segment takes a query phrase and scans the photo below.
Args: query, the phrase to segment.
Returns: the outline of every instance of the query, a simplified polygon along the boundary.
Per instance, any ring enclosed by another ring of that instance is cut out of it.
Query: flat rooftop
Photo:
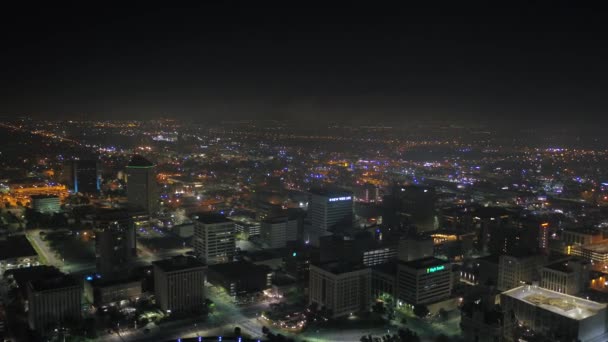
[[[354,193],[348,190],[337,188],[313,188],[309,190],[311,194],[329,197],[345,197],[352,196],[353,194]]]
[[[51,195],[33,195],[32,194],[31,199],[59,199],[59,196]]]
[[[210,265],[209,270],[230,279],[239,279],[253,275],[268,274],[271,270],[268,266],[262,265],[257,265],[250,262],[244,261],[237,261],[235,262],[226,263],[220,264]]]
[[[336,261],[338,262],[333,262],[318,264],[314,264],[314,266],[324,270],[333,274],[340,274],[347,273],[360,270],[367,267],[363,266],[365,265],[342,262]]]
[[[598,312],[606,309],[607,305],[552,291],[536,286],[524,285],[502,293],[502,294],[541,308],[571,319],[580,320],[585,319],[594,315]]]
[[[25,235],[13,235],[15,236],[10,236],[5,240],[0,240],[0,260],[4,260],[17,258],[37,256],[36,252],[28,240]]]
[[[215,213],[201,213],[196,215],[199,222],[206,224],[212,224],[223,223],[232,222],[232,221],[228,219],[223,215]]]
[[[420,259],[419,259],[401,263],[408,267],[416,269],[425,269],[431,267],[443,265],[447,264],[450,262],[444,260],[433,257],[428,257]]]
[[[155,265],[165,272],[170,272],[200,267],[205,267],[206,265],[198,259],[191,257],[182,256],[178,256],[172,258],[156,261],[151,264]]]
[[[603,242],[599,243],[586,245],[582,246],[583,249],[589,250],[593,252],[606,254],[607,252],[608,254],[608,240],[607,242]]]
[[[62,274],[60,275],[48,278],[33,280],[30,284],[33,290],[38,291],[43,291],[64,288],[69,287],[76,286],[80,285],[79,281],[73,277],[69,275]]]

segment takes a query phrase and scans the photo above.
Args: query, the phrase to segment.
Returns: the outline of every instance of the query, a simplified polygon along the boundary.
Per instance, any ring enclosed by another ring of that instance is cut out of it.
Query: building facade
[[[142,209],[152,216],[157,215],[159,200],[157,191],[156,172],[156,167],[153,163],[141,156],[135,154],[126,168],[127,178],[127,197],[129,204]]]
[[[54,277],[36,280],[28,283],[27,288],[28,310],[28,324],[31,329],[43,334],[56,328],[60,328],[78,322],[81,318],[82,284],[73,277],[66,275],[60,275]]]
[[[260,232],[262,241],[271,248],[282,248],[286,247],[288,241],[293,241],[297,240],[298,226],[300,222],[296,219],[290,219],[285,216],[263,220],[261,225]]]
[[[154,262],[154,274],[155,294],[157,303],[164,312],[171,313],[195,312],[203,309],[204,299],[204,286],[206,267],[203,263],[194,258],[181,256]]]
[[[31,197],[32,209],[37,212],[45,214],[52,214],[57,213],[61,211],[61,200],[59,196],[47,195],[35,195]]]
[[[341,317],[360,312],[368,311],[370,307],[371,297],[371,269],[334,262],[320,265],[310,265],[309,288],[309,304],[316,304],[320,309],[324,308],[330,311],[332,317]]]
[[[453,282],[451,267],[451,263],[433,257],[429,257],[412,261],[399,263],[397,271],[397,284],[398,288],[397,293],[398,300],[411,305],[428,304],[434,303],[449,298],[452,292]]]
[[[590,264],[584,260],[574,259],[565,260],[544,266],[541,271],[541,279],[540,286],[549,290],[571,295],[575,295],[585,290],[586,290],[590,277]]]
[[[194,233],[194,246],[195,252],[199,258],[208,265],[220,263],[232,262],[234,258],[236,248],[235,241],[235,223],[227,219],[223,215],[213,214],[200,214],[195,222]]]

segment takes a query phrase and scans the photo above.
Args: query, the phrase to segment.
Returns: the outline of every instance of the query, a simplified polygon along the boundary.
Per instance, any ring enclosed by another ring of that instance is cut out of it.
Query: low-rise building
[[[572,258],[570,259],[560,261],[544,266],[541,271],[541,279],[540,286],[547,289],[565,294],[574,295],[586,290],[590,277],[590,265],[586,260]]]
[[[291,219],[287,216],[283,216],[281,217],[277,217],[266,219],[261,223],[260,234],[263,242],[270,248],[282,248],[286,247],[288,241],[293,241],[297,240],[297,236],[299,223],[299,219]]]
[[[142,294],[142,282],[138,279],[110,279],[90,277],[84,283],[85,296],[89,302],[91,302],[98,307],[119,303],[126,300],[127,301],[136,300],[140,298]]]
[[[230,263],[211,265],[209,266],[207,279],[211,283],[222,287],[233,297],[242,297],[262,291],[271,287],[272,271],[268,266],[262,265],[258,265],[245,261],[239,261]]]
[[[25,235],[13,235],[15,236],[10,236],[5,239],[0,239],[0,272],[2,273],[7,270],[18,268],[34,266],[39,265],[39,257],[35,250]]]
[[[514,341],[515,336],[514,330],[522,326],[546,337],[558,341],[569,341],[592,342],[608,341],[607,305],[552,291],[534,285],[525,285],[501,293],[501,306],[505,314],[504,329],[504,336],[506,341]]]
[[[46,214],[50,214],[57,213],[61,211],[61,200],[59,196],[51,195],[32,195],[31,198],[32,207],[35,212]]]

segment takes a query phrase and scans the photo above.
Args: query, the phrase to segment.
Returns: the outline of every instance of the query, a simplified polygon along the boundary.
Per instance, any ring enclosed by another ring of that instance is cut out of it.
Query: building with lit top
[[[443,260],[432,257],[428,257],[407,262],[399,262],[397,272],[397,296],[399,301],[412,305],[427,304],[434,303],[449,298],[452,292],[452,277],[451,264]]]
[[[597,342],[608,341],[607,305],[552,291],[536,286],[526,285],[512,289],[501,294],[501,306],[505,314],[504,331],[506,341],[514,341],[514,331],[517,327],[522,326],[556,341],[568,341]]]
[[[318,245],[320,237],[330,234],[332,230],[341,227],[351,227],[353,220],[353,196],[352,192],[344,190],[316,189],[311,189],[311,200],[309,206],[309,212],[311,223],[310,236],[310,240],[313,245]]]

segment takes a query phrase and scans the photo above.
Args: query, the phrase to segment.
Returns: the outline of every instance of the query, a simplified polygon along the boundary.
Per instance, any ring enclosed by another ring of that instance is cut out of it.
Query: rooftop
[[[132,168],[150,168],[155,166],[154,164],[144,157],[140,155],[133,155],[127,167]]]
[[[62,274],[58,269],[52,266],[40,265],[42,266],[35,266],[23,268],[18,268],[9,270],[5,272],[5,277],[11,275],[12,275],[15,281],[19,287],[25,287],[28,282],[46,278],[58,276]]]
[[[428,257],[420,259],[419,259],[406,262],[403,262],[403,266],[404,265],[411,268],[418,269],[426,269],[426,268],[438,266],[448,264],[449,262],[433,257]]]
[[[260,275],[258,274],[262,273],[266,274],[271,271],[269,267],[264,265],[257,265],[250,262],[244,261],[236,261],[238,262],[233,262],[221,264],[210,265],[209,270],[220,274],[225,277],[229,278],[236,279],[247,277],[252,274]]]
[[[32,194],[31,199],[43,199],[54,198],[59,199],[59,196],[51,195],[33,195]]]
[[[158,267],[165,272],[170,272],[188,269],[201,267],[205,267],[205,264],[199,260],[192,257],[179,256],[171,258],[157,261],[152,264]]]
[[[363,265],[337,261],[336,262],[332,262],[320,264],[315,264],[314,266],[324,270],[333,274],[340,274],[352,272],[360,270],[367,267]]]
[[[591,244],[582,246],[582,248],[593,252],[605,254],[608,254],[608,242],[600,242],[602,243]]]
[[[310,193],[316,195],[328,197],[346,197],[354,195],[351,191],[343,189],[337,188],[312,188],[311,190],[310,188]]]
[[[38,279],[34,280],[29,283],[33,290],[38,291],[43,291],[64,288],[68,287],[77,286],[81,284],[71,275],[61,274],[50,278]]]
[[[605,310],[607,305],[560,293],[548,290],[540,287],[528,285],[524,285],[502,293],[502,295],[511,297],[516,299],[566,317],[577,320],[585,319],[596,314],[601,310]]]
[[[196,215],[199,222],[206,224],[212,224],[223,223],[232,222],[223,215],[215,213],[201,213]]]
[[[0,260],[4,260],[25,257],[37,256],[36,252],[28,240],[25,235],[16,235],[14,236],[10,236],[5,240],[0,240]]]

